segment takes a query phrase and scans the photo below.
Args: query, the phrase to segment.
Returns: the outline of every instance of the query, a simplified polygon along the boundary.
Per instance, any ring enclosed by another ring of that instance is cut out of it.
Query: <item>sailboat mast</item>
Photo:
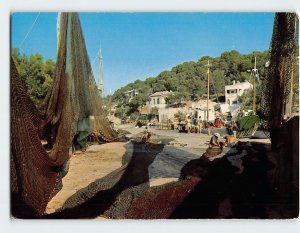
[[[58,52],[60,40],[60,27],[61,17],[61,13],[59,12],[57,16],[57,54]]]
[[[97,83],[99,91],[101,95],[101,97],[104,97],[104,79],[103,75],[104,77],[103,68],[103,59],[101,49],[101,47],[100,47],[98,55],[98,61],[99,59],[98,68],[98,83]]]

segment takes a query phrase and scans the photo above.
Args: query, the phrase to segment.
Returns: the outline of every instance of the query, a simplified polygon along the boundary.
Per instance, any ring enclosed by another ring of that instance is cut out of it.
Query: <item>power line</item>
[[[25,41],[29,35],[35,25],[38,18],[40,14],[40,12],[39,12],[31,26],[28,31],[24,38],[21,42],[18,47],[19,49],[20,51],[21,49],[21,48],[23,45]]]

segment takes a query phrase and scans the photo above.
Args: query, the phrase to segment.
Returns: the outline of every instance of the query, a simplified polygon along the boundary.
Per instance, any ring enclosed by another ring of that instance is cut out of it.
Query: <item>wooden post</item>
[[[210,64],[209,63],[209,59],[208,61],[208,65],[207,63],[208,68],[207,75],[208,79],[207,86],[208,84],[207,89],[207,123],[209,119],[209,91],[210,91],[209,87],[210,83],[209,76],[209,68]]]
[[[253,111],[255,114],[256,110],[256,78],[257,74],[256,63],[256,58],[255,56],[255,61],[254,68],[252,74],[253,72]]]

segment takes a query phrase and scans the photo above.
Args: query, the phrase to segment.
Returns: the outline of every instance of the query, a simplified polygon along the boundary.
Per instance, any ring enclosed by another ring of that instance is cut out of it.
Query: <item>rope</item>
[[[40,14],[40,12],[39,12],[31,26],[28,31],[24,38],[21,42],[18,47],[19,49],[20,51],[21,49],[21,48],[23,45],[25,41],[29,35],[35,25],[38,18]]]
[[[99,52],[99,51],[98,49],[97,53],[92,62],[92,66],[93,66],[98,56]]]

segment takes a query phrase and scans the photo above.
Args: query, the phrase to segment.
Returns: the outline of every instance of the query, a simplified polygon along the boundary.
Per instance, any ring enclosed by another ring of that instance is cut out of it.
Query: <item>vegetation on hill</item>
[[[260,78],[263,79],[266,72],[265,64],[268,60],[268,51],[260,52],[259,50],[249,54],[240,54],[237,50],[223,52],[220,57],[211,58],[213,57],[204,56],[197,61],[185,62],[175,66],[170,70],[161,72],[160,74],[155,77],[150,77],[143,81],[137,80],[117,90],[112,96],[113,102],[121,106],[127,105],[126,113],[130,114],[137,111],[138,107],[146,103],[150,94],[160,91],[172,91],[173,95],[166,99],[169,104],[180,105],[181,101],[186,100],[198,100],[204,97],[207,92],[207,62],[210,61],[210,78],[214,92],[220,96],[224,96],[225,85],[231,84],[233,80],[242,82],[246,80],[252,83],[253,81],[249,80],[250,72],[254,65],[254,59],[256,57]],[[124,93],[125,92],[134,89],[138,90],[139,94],[132,99],[130,103],[126,103]]]
[[[205,97],[207,90],[207,62],[210,61],[210,78],[214,91],[220,96],[224,96],[224,86],[230,84],[234,80],[241,82],[247,80],[253,82],[249,80],[250,72],[254,65],[254,59],[256,56],[259,74],[262,79],[265,75],[265,64],[268,59],[268,51],[261,52],[257,51],[250,54],[241,54],[237,51],[233,50],[222,53],[219,57],[214,58],[205,56],[196,61],[185,62],[175,66],[170,70],[162,72],[155,77],[150,77],[143,81],[137,80],[119,89],[111,96],[113,102],[120,106],[116,112],[119,117],[129,115],[136,114],[140,106],[144,105],[148,100],[150,94],[160,91],[172,91],[174,94],[166,98],[167,103],[174,106],[180,106],[183,100],[197,100]],[[44,61],[42,55],[38,54],[33,54],[28,57],[19,53],[18,49],[12,49],[11,55],[15,61],[20,77],[24,79],[27,86],[27,90],[29,95],[37,106],[41,107],[46,94],[52,83],[54,77],[55,67],[55,63],[50,59]],[[132,98],[127,104],[124,92],[134,89],[138,90],[139,94]],[[246,96],[240,99],[248,101]],[[104,98],[104,105],[107,102]]]

